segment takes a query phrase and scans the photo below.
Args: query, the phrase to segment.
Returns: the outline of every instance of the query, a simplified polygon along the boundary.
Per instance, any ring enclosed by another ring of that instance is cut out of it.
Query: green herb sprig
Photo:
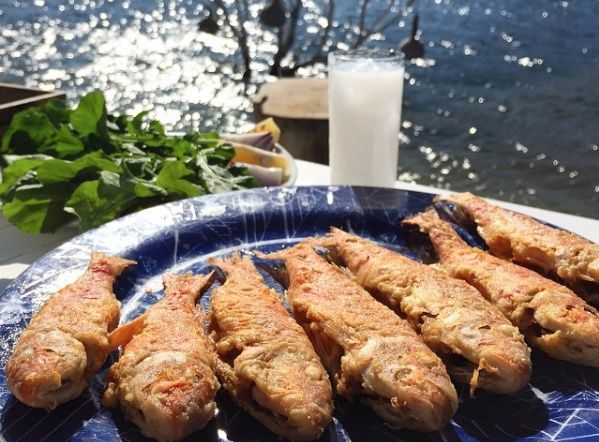
[[[125,115],[114,116],[107,113],[104,95],[99,92],[92,92],[82,98],[76,108],[70,109],[61,102],[51,101],[42,106],[29,108],[16,114],[3,138],[0,149],[2,170],[0,180],[0,203],[3,216],[22,231],[34,234],[52,232],[62,225],[77,219],[82,232],[128,213],[173,200],[257,186],[258,184],[245,168],[230,165],[235,151],[230,145],[222,143],[215,132],[203,133],[193,132],[180,136],[168,135],[160,121],[147,119],[147,110],[132,118]]]

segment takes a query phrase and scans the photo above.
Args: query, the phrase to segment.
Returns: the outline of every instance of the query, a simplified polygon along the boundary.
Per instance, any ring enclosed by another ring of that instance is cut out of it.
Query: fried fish
[[[439,196],[434,200],[451,202],[476,223],[478,232],[488,245],[491,253],[501,258],[542,269],[545,273],[554,274],[571,284],[586,282],[599,283],[599,246],[579,236],[544,224],[528,216],[507,210],[490,203],[470,193],[459,193],[445,196]]]
[[[262,277],[249,258],[234,254],[229,260],[209,259],[210,263],[226,273],[226,282],[213,291],[211,302],[210,325],[218,356],[217,372],[224,387],[230,394],[236,403],[276,434],[292,440],[312,440],[318,438],[332,420],[332,390],[327,374],[305,333],[289,314],[275,293],[265,285]]]
[[[33,317],[20,337],[6,366],[7,385],[20,401],[30,406],[52,410],[61,404],[79,396],[90,380],[100,369],[111,350],[107,335],[119,323],[120,305],[112,290],[115,279],[124,269],[135,262],[115,256],[109,256],[99,252],[92,252],[90,264],[85,272],[73,283],[53,294]]]
[[[204,329],[204,315],[202,309],[195,304],[202,290],[210,280],[210,275],[195,276],[185,275],[164,275],[165,296],[136,319],[116,329],[110,336],[110,342],[113,348],[122,347],[123,351],[118,361],[111,366],[107,378],[108,387],[104,394],[102,402],[105,406],[116,406],[120,404],[126,416],[138,426],[144,435],[162,441],[178,440],[203,427],[214,417],[216,409],[215,396],[220,386],[215,375],[215,355]]]
[[[502,314],[497,308],[484,299],[478,291],[463,281],[452,278],[440,271],[359,237],[349,234],[333,227],[327,241],[332,242],[337,251],[362,286],[409,321],[422,337],[425,343],[438,354],[445,363],[450,374],[456,379],[470,384],[471,395],[478,388],[497,393],[509,394],[519,391],[528,383],[531,373],[530,351],[521,334]]]
[[[442,220],[432,208],[425,212],[404,220],[403,226],[418,226],[421,232],[427,234],[433,245],[441,265],[454,277],[462,279],[477,288],[485,298],[498,307],[507,318],[520,329],[529,343],[555,358],[586,365],[599,367],[599,312],[581,299],[568,288],[544,277],[533,271],[493,256],[478,248],[471,247],[462,240],[449,223]]]
[[[406,322],[393,313],[390,309],[375,300],[353,279],[338,267],[330,264],[315,252],[313,241],[305,241],[293,247],[267,255],[258,255],[263,258],[284,260],[288,273],[290,284],[287,295],[297,321],[304,327],[335,383],[336,391],[346,398],[360,400],[370,407],[391,425],[423,431],[435,431],[443,428],[454,414],[458,405],[456,392],[441,361],[422,341]]]

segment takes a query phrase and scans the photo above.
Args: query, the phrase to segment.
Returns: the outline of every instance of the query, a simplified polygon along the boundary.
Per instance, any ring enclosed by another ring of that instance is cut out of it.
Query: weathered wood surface
[[[4,133],[9,125],[14,114],[28,107],[42,104],[51,99],[55,99],[64,100],[66,96],[65,92],[61,91],[46,91],[39,89],[7,83],[0,83],[0,136]]]
[[[328,83],[326,79],[308,78],[295,78],[293,79],[283,79],[270,83],[264,84],[253,99],[255,121],[259,121],[265,118],[272,117],[281,129],[281,138],[279,142],[296,158],[317,162],[323,164],[328,164]]]

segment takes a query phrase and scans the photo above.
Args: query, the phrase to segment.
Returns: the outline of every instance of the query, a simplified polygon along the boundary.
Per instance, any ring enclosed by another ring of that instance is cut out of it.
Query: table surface
[[[23,234],[7,222],[4,218],[0,217],[0,290],[4,289],[9,283],[39,257],[78,234],[76,226],[64,226],[54,234],[32,235]],[[530,215],[576,233],[599,244],[599,220],[570,215],[532,207],[497,201],[501,206]],[[323,165],[297,159],[298,177],[296,182],[297,186],[314,185],[329,185],[329,167]],[[448,191],[411,183],[396,182],[395,188],[433,193],[449,193]]]

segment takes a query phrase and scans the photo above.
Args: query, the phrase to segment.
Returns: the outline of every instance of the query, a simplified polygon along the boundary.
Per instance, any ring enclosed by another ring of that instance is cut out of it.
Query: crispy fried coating
[[[442,220],[432,208],[425,212],[405,220],[402,224],[407,226],[415,225],[428,235],[440,260],[440,264],[454,277],[462,279],[474,286],[508,318],[520,329],[529,343],[555,358],[586,365],[599,367],[599,312],[566,287],[548,279],[531,270],[493,256],[482,250],[466,244],[453,229],[450,224]]]
[[[290,285],[287,294],[296,319],[305,329],[335,382],[336,392],[350,399],[359,399],[371,408],[392,426],[425,431],[435,431],[443,428],[454,414],[458,405],[456,392],[441,361],[422,341],[406,322],[393,313],[390,309],[376,301],[353,279],[338,267],[328,263],[314,251],[314,242],[305,241],[291,248],[261,257],[284,260],[289,275]]]
[[[599,246],[575,234],[548,226],[528,216],[501,208],[470,193],[459,193],[451,195],[435,197],[435,201],[447,201],[453,203],[477,224],[479,233],[485,241],[493,254],[501,258],[525,265],[531,265],[548,273],[557,275],[568,283],[574,284],[585,281],[599,283]]]
[[[33,317],[20,337],[6,366],[7,385],[20,401],[30,406],[52,410],[61,404],[77,397],[86,387],[91,378],[99,371],[111,350],[109,345],[108,334],[119,322],[120,306],[112,290],[115,279],[124,269],[135,262],[115,256],[109,256],[99,252],[92,252],[90,264],[85,272],[73,283],[53,294]]]
[[[229,392],[236,403],[276,434],[294,440],[311,440],[319,437],[332,419],[332,392],[327,374],[305,333],[285,309],[275,293],[266,286],[261,276],[249,258],[235,254],[228,260],[212,259],[208,261],[223,270],[227,275],[226,283],[213,291],[211,303],[211,328],[218,355],[217,372],[225,389]]]
[[[332,241],[344,261],[360,283],[376,297],[407,319],[423,338],[424,342],[444,360],[450,374],[456,379],[470,384],[471,394],[478,388],[498,393],[511,394],[521,389],[528,383],[531,373],[530,351],[521,334],[501,313],[497,308],[484,299],[478,291],[463,281],[452,278],[429,266],[414,261],[398,253],[376,245],[368,240],[349,234],[333,227],[328,241]]]
[[[108,387],[103,397],[103,405],[114,406],[120,404],[126,416],[136,424],[144,435],[162,441],[178,440],[203,427],[214,417],[216,409],[215,396],[220,386],[215,375],[215,356],[209,340],[204,330],[204,315],[202,309],[195,304],[202,290],[210,280],[210,275],[164,275],[165,296],[139,317],[115,330],[110,336],[112,348],[123,347],[123,352],[118,361],[111,366],[107,378]]]

